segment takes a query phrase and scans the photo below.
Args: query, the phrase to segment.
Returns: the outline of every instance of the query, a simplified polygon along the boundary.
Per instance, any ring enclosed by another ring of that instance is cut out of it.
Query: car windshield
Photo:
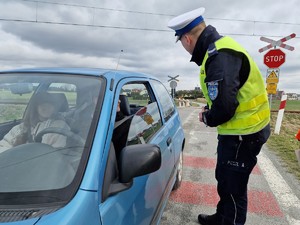
[[[83,173],[100,112],[103,96],[105,79],[98,77],[76,75],[36,73],[12,73],[0,74],[0,205],[14,205],[64,202],[71,198],[77,189]]]

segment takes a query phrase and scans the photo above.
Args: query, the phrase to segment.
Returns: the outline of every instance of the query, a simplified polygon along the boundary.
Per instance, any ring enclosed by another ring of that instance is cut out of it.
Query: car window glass
[[[163,112],[163,116],[166,121],[173,115],[175,111],[175,107],[172,99],[170,95],[164,86],[160,82],[156,81],[152,81],[153,86],[155,90],[157,93],[157,97],[161,105]]]
[[[93,132],[95,132],[104,95],[105,80],[100,77],[85,76],[66,74],[28,73],[13,73],[7,74],[1,73],[0,79],[0,180],[6,180],[0,184],[0,199],[6,199],[8,205],[12,201],[16,201],[21,205],[25,203],[36,204],[54,201],[50,196],[60,196],[60,201],[64,201],[68,198],[72,197],[80,182],[83,170],[87,161],[89,152],[91,148],[93,139]],[[22,197],[15,200],[18,193],[22,193]],[[29,198],[24,198],[28,194]]]
[[[152,103],[145,106],[135,113],[130,126],[128,137],[128,145],[139,144],[143,144],[148,143],[152,136],[161,128],[162,124],[160,114],[158,108],[157,102]]]
[[[35,84],[35,86],[38,84],[28,83],[22,83],[6,82],[1,84],[0,85],[0,119],[0,123],[9,122],[22,119],[26,108],[29,101],[33,93],[33,88]]]
[[[131,84],[127,84],[122,87],[122,93],[120,94],[125,94],[127,97],[130,107],[132,113],[134,113],[144,106],[146,106],[150,101],[150,97],[147,89],[145,85],[140,83],[129,83]]]
[[[69,105],[67,106],[74,107],[76,104],[77,96],[77,92],[76,87],[74,84],[64,83],[51,83],[47,91],[47,92],[52,93],[59,93],[63,94],[66,98],[65,97],[66,102],[65,103]]]
[[[162,122],[157,103],[156,101],[152,101],[150,97],[151,95],[147,87],[147,83],[131,83],[123,86],[121,91],[119,95],[120,103],[120,112],[117,112],[116,119],[115,127],[113,135],[113,140],[114,146],[117,156],[118,156],[121,150],[127,145],[139,144],[143,144],[148,143],[151,138],[160,128],[162,126]]]

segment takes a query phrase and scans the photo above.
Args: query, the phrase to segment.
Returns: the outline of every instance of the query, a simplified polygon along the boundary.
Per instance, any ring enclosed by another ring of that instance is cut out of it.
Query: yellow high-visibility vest
[[[230,37],[223,37],[216,41],[215,44],[216,50],[225,49],[231,49],[235,51],[240,52],[247,56],[248,60],[250,64],[250,69],[249,76],[247,80],[244,85],[240,88],[237,95],[237,99],[239,104],[233,117],[228,121],[218,126],[217,129],[219,134],[230,135],[244,135],[254,133],[259,131],[265,127],[270,121],[270,111],[266,89],[262,76],[256,64],[244,48]],[[200,71],[200,83],[204,96],[208,102],[209,108],[211,108],[212,102],[208,95],[207,87],[204,81],[206,77],[205,64],[209,56],[207,51],[203,60]]]

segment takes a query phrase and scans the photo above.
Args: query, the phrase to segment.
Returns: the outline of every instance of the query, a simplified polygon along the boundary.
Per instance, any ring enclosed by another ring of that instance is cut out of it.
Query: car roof
[[[153,76],[148,74],[136,72],[121,70],[106,69],[100,68],[58,68],[52,67],[54,68],[34,68],[16,69],[1,71],[0,70],[0,74],[3,73],[43,73],[64,74],[84,75],[95,76],[104,76],[108,78],[112,78],[117,76],[118,78],[131,77],[144,77],[151,78],[156,80],[158,79]]]

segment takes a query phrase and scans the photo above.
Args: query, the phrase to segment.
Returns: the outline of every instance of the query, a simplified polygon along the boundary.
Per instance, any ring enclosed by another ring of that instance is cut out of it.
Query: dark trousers
[[[250,174],[257,162],[257,157],[263,145],[267,140],[270,134],[270,128],[269,125],[257,133],[249,135],[238,136],[232,135],[218,135],[218,141],[219,139],[217,150],[218,155],[217,160],[217,164],[215,174],[217,182],[218,182],[217,189],[220,199],[217,206],[217,214],[221,220],[220,225],[244,225],[246,221],[247,207],[247,186]]]

